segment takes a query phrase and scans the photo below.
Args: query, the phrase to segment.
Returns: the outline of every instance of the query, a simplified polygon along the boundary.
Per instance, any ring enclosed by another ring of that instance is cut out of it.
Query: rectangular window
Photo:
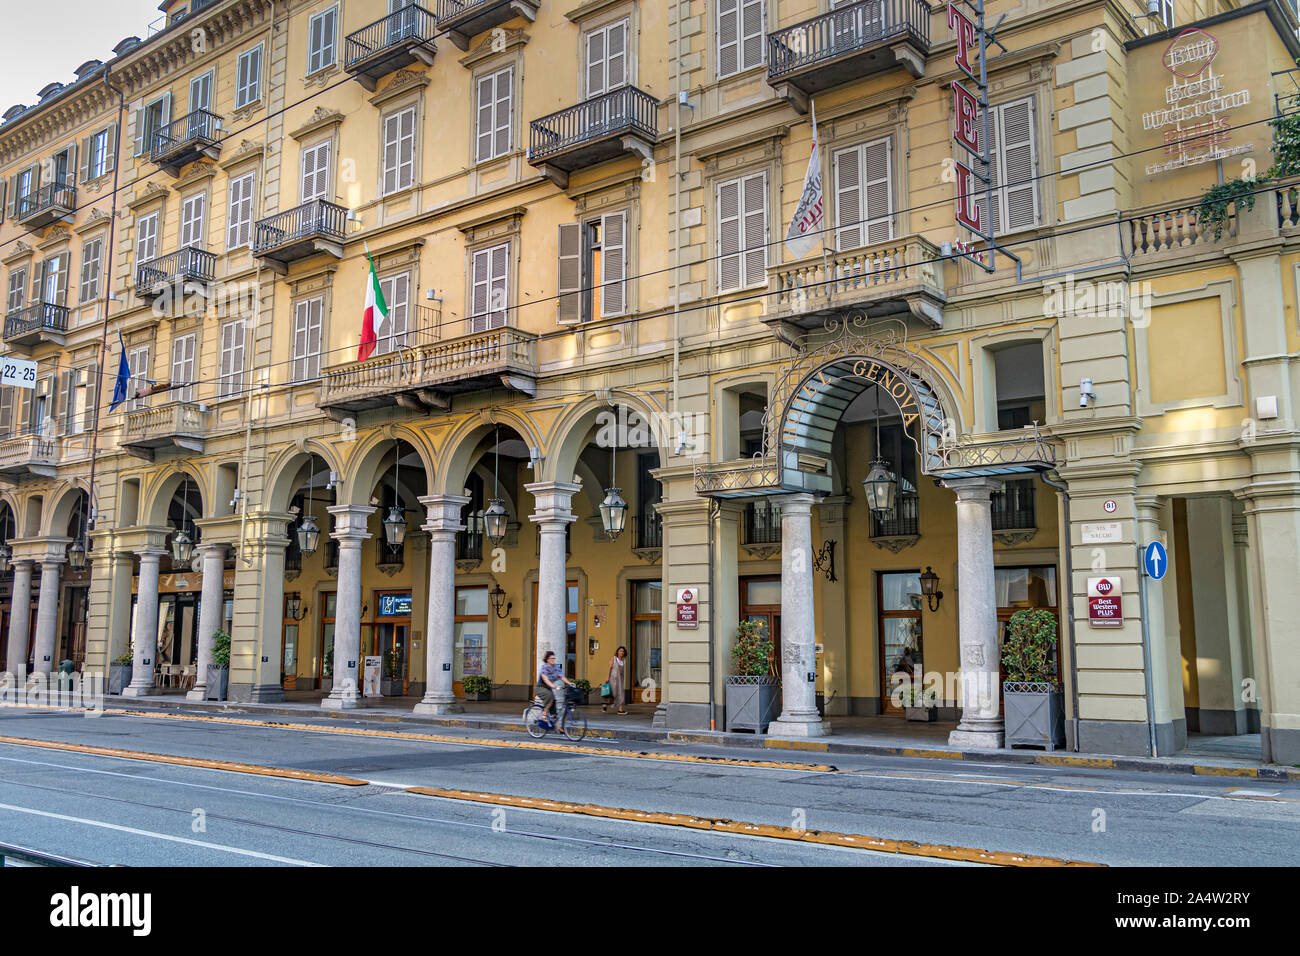
[[[182,204],[179,248],[183,249],[192,246],[202,247],[204,243],[204,232],[205,194],[200,193],[183,200]]]
[[[470,326],[471,333],[504,326],[509,298],[508,271],[510,246],[509,242],[472,252],[472,288]]]
[[[765,60],[764,0],[717,0],[717,76],[723,78],[761,65]]]
[[[172,351],[171,383],[173,387],[172,394],[177,402],[192,402],[194,398],[196,335],[191,333],[173,339]]]
[[[249,245],[252,230],[253,208],[254,173],[250,172],[242,176],[230,180],[229,193],[227,248],[231,250]]]
[[[128,353],[128,365],[130,377],[128,388],[129,399],[126,406],[128,411],[135,411],[146,407],[146,399],[135,397],[143,387],[147,385],[151,373],[150,362],[150,346],[146,345],[131,349]]]
[[[171,94],[167,93],[158,99],[148,104],[136,113],[135,155],[140,156],[151,152],[157,144],[157,134],[169,125],[171,117]]]
[[[97,238],[84,243],[82,251],[82,265],[80,289],[80,303],[91,302],[99,296],[99,283],[103,244],[103,239]]]
[[[511,124],[513,77],[513,67],[508,67],[492,74],[479,78],[477,82],[477,101],[476,116],[477,130],[476,161],[481,162],[503,155],[511,149]]]
[[[885,138],[838,151],[834,154],[833,163],[835,186],[835,212],[837,224],[836,248],[843,251],[893,239],[892,161],[889,138]]]
[[[415,122],[416,112],[414,106],[384,117],[383,121],[382,194],[386,195],[411,186],[414,181]]]
[[[392,351],[407,344],[409,328],[409,306],[411,274],[408,272],[380,279],[381,291],[389,311],[382,333],[378,339],[376,350],[380,353]]]
[[[244,363],[245,325],[243,318],[224,323],[221,327],[220,373],[219,397],[224,398],[236,397],[242,391],[244,384]]]
[[[157,257],[158,212],[140,218],[136,227],[136,261],[137,265],[151,261]]]
[[[209,110],[211,105],[211,95],[213,79],[213,73],[209,72],[193,79],[190,84],[190,113],[202,110]]]
[[[628,81],[627,54],[629,27],[629,21],[624,19],[587,33],[585,38],[587,98],[591,98],[624,86]]]
[[[1175,7],[1174,0],[1161,0],[1160,7],[1160,11],[1161,19],[1167,28],[1171,28],[1175,26]]]
[[[338,7],[333,7],[312,17],[309,21],[308,59],[307,74],[311,75],[334,64]]]
[[[313,380],[320,377],[320,358],[322,335],[323,309],[323,296],[301,301],[295,304],[292,364],[292,381],[299,382]]]
[[[317,199],[328,199],[330,195],[330,177],[331,143],[327,140],[313,146],[304,148],[301,155],[301,179],[300,192],[301,202],[305,203]]]
[[[918,682],[924,672],[923,655],[920,574],[915,571],[877,574],[877,598],[883,709],[887,713],[899,713],[897,688],[911,685],[914,677]]]
[[[453,679],[459,683],[466,676],[489,676],[488,640],[489,600],[487,587],[462,587],[455,590],[455,605],[454,662]]]
[[[116,123],[96,132],[83,141],[83,163],[81,181],[88,182],[98,178],[112,171],[114,167],[114,158],[113,151],[116,135]]]
[[[237,62],[237,76],[235,96],[235,110],[241,109],[260,100],[260,84],[262,60],[262,48],[260,44],[240,55]]]
[[[725,293],[766,283],[768,219],[767,208],[767,175],[765,171],[718,184],[717,188],[718,270],[718,291]]]
[[[627,308],[627,213],[622,211],[599,216],[581,223],[563,224],[559,227],[559,273],[557,285],[558,322],[563,325],[626,314]]]
[[[990,107],[989,116],[994,194],[992,229],[993,234],[1003,234],[1039,225],[1039,201],[1035,177],[1037,165],[1034,98],[1028,98]],[[975,204],[979,207],[982,227],[988,224],[985,195],[978,189]]]
[[[14,269],[9,272],[6,305],[6,314],[12,314],[22,309],[25,305],[27,274],[27,269]]]
[[[69,265],[69,253],[63,253],[44,261],[41,265],[33,293],[33,301],[63,306],[66,301]]]

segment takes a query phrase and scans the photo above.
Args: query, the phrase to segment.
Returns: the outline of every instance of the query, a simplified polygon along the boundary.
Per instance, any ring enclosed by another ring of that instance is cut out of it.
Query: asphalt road
[[[360,723],[321,719],[322,732],[163,718],[0,711],[0,735],[342,774],[367,781],[362,788],[305,782],[0,743],[0,841],[103,863],[134,865],[836,865],[935,865],[935,859],[415,795],[403,787],[438,787],[706,817],[1120,865],[1293,865],[1300,849],[1300,784],[1174,775],[920,759],[792,754],[671,745],[620,745],[590,740],[561,752],[485,745],[483,739],[528,742],[523,736],[467,731],[454,743],[326,733]],[[671,761],[633,756],[642,748],[660,753],[789,761],[799,766],[779,769]],[[627,757],[582,753],[593,747],[626,751]],[[834,773],[805,768],[815,763],[833,763]]]

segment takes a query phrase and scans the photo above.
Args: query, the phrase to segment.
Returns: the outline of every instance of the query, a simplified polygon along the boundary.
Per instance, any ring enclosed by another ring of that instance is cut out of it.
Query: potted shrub
[[[125,687],[129,686],[133,667],[133,646],[129,643],[126,652],[110,663],[109,668],[107,693],[120,695]]]
[[[585,705],[589,703],[589,698],[592,688],[590,681],[583,679],[578,679],[573,682],[576,690],[581,696],[581,704]]]
[[[1002,648],[1003,694],[1007,746],[1037,746],[1052,750],[1065,745],[1063,696],[1056,678],[1057,617],[1051,611],[1040,609],[1024,609],[1014,613],[1009,620]]]
[[[332,676],[334,649],[332,643],[326,650],[323,658],[322,677],[320,684],[320,689],[327,695],[332,691]]]
[[[765,635],[759,622],[743,621],[738,624],[738,631],[732,653],[735,674],[727,678],[725,691],[726,731],[741,730],[765,733],[771,721],[778,716],[778,698],[779,682],[772,669],[772,645]]]
[[[205,699],[223,701],[227,699],[228,690],[231,637],[222,630],[218,630],[213,636],[212,663],[208,665],[206,673],[206,682]]]
[[[402,669],[402,662],[395,649],[389,649],[383,654],[381,685],[381,696],[392,697],[403,696],[404,692]]]
[[[492,682],[489,677],[478,675],[468,675],[463,678],[462,683],[465,699],[472,701],[483,701],[491,699]]]
[[[907,686],[901,690],[901,701],[907,721],[932,722],[937,719],[937,697],[933,690],[926,692],[913,686]]]

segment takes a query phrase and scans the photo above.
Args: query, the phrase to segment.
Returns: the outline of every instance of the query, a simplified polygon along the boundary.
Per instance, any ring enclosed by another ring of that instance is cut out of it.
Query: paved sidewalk
[[[908,722],[894,717],[829,717],[832,734],[822,738],[791,738],[717,731],[673,731],[652,727],[654,705],[632,704],[627,717],[601,712],[598,704],[585,707],[590,737],[607,740],[763,748],[810,752],[967,760],[995,763],[1067,766],[1279,780],[1300,780],[1300,768],[1266,764],[1259,759],[1259,736],[1193,737],[1189,747],[1172,756],[1152,758],[1023,749],[992,751],[952,749],[947,745],[948,733],[956,724]],[[111,710],[181,710],[192,713],[265,717],[268,723],[282,723],[277,717],[371,721],[422,728],[439,727],[523,733],[523,701],[464,702],[464,713],[437,717],[412,714],[418,697],[369,698],[364,707],[345,711],[323,711],[320,692],[290,692],[280,703],[197,702],[175,693],[136,698],[108,698],[105,706]]]

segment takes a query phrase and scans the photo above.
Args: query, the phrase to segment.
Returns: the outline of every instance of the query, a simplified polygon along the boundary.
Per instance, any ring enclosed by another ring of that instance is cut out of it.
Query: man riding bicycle
[[[554,703],[553,713],[559,721],[561,694],[565,686],[574,686],[564,675],[562,669],[556,662],[555,652],[548,650],[544,656],[535,691],[537,697],[541,699],[544,711],[551,711]]]

